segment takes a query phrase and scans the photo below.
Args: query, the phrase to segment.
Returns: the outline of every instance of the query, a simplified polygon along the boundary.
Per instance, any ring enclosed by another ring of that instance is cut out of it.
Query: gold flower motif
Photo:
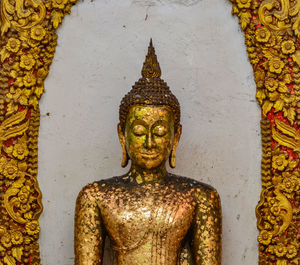
[[[26,186],[23,186],[19,192],[18,194],[18,198],[21,203],[26,203],[28,200],[30,193],[30,187]]]
[[[293,41],[291,40],[286,40],[288,41],[283,41],[281,45],[282,52],[285,54],[290,54],[294,53],[295,49],[295,46]]]
[[[13,232],[12,230],[11,236],[11,240],[13,244],[18,245],[22,243],[23,241],[23,236],[21,232],[16,230],[14,230]]]
[[[294,245],[292,244],[287,247],[286,257],[288,258],[292,258],[296,257],[297,253],[297,247]]]
[[[9,162],[8,160],[3,169],[3,175],[9,179],[15,179],[18,175],[19,171],[18,173],[18,169],[17,162],[14,160],[10,160]]]
[[[41,68],[37,71],[37,78],[42,79],[40,80],[44,80],[47,76],[49,72],[49,70],[43,67]]]
[[[284,63],[278,58],[275,57],[273,58],[269,61],[269,69],[271,72],[280,74],[281,73],[284,66]]]
[[[268,215],[267,220],[272,224],[273,224],[277,223],[276,216],[272,215]],[[272,227],[273,226],[268,227],[271,229]],[[265,228],[269,228],[267,227],[265,226]]]
[[[12,155],[16,158],[20,159],[21,160],[25,158],[29,153],[27,146],[26,137],[24,136],[13,146],[13,150]]]
[[[25,87],[31,87],[35,85],[36,83],[36,79],[34,75],[32,74],[26,74],[23,78],[23,82]]]
[[[38,59],[40,56],[41,48],[39,47],[35,47],[30,50],[32,51],[30,51],[34,58],[34,59]]]
[[[282,180],[282,177],[280,176],[274,176],[272,179],[272,181],[273,185],[277,185],[281,184]]]
[[[14,91],[10,90],[10,93],[6,94],[6,96],[9,101],[14,101],[12,102],[19,103],[21,105],[27,105],[28,101],[28,97],[30,96],[31,91],[27,89],[21,89],[19,88]],[[22,85],[23,87],[23,82]]]
[[[8,248],[11,247],[12,243],[11,241],[11,237],[10,233],[7,233],[2,236],[0,241],[4,247]]]
[[[274,251],[277,256],[280,257],[284,256],[287,252],[287,249],[284,244],[280,243],[276,246],[275,245]]]
[[[258,237],[258,241],[262,244],[267,245],[271,242],[272,237],[272,233],[268,231],[264,230],[262,230],[259,235]]]
[[[280,208],[278,204],[274,204],[271,208],[272,209],[270,209],[272,213],[276,216],[278,216],[280,213]]]
[[[29,211],[31,208],[32,207],[28,204],[22,204],[20,207],[20,211],[21,213],[25,213],[29,212]],[[25,215],[24,216],[26,219]]]
[[[268,203],[271,205],[273,205],[277,203],[276,199],[272,197],[270,198],[268,198]]]
[[[292,193],[293,191],[297,191],[299,187],[297,184],[298,184],[298,182],[297,178],[293,177],[292,177],[288,179],[284,179],[283,184],[282,182],[282,187],[284,191],[288,193]]]
[[[237,4],[239,8],[249,8],[251,4],[251,0],[236,0]]]
[[[281,155],[274,156],[272,160],[272,164],[273,168],[277,169],[281,171],[285,169],[284,168],[288,165],[288,161],[286,159],[284,154],[279,154]]]
[[[16,144],[14,147],[13,152],[13,156],[21,160],[28,155],[29,151],[28,152],[27,145],[25,144]]]
[[[271,34],[269,30],[265,28],[259,28],[255,31],[257,32],[255,33],[257,41],[262,42],[268,42],[269,38],[270,38]]]
[[[265,85],[268,90],[272,92],[276,90],[278,86],[278,82],[273,78],[270,78],[265,81]]]
[[[278,224],[274,226],[276,226],[280,223],[284,222],[283,221],[283,219],[281,215],[280,215],[276,217],[276,224]]]
[[[39,221],[34,220],[30,222],[25,225],[25,227],[27,234],[32,235],[38,234],[40,230],[40,228],[38,222]]]
[[[54,8],[64,9],[65,5],[66,4],[68,0],[52,0],[52,4]]]
[[[21,44],[20,40],[14,38],[10,38],[7,43],[6,45],[6,49],[11,52],[14,52],[15,53],[19,51],[20,45]]]
[[[26,210],[26,212],[24,212],[24,218],[28,219],[32,219],[33,217],[33,212],[32,211],[28,212],[29,210],[30,209]]]
[[[35,40],[39,41],[43,39],[46,33],[45,29],[41,26],[36,26],[32,28],[30,33],[30,37]]]
[[[35,61],[32,54],[23,54],[21,57],[20,63],[20,67],[24,68],[28,70],[31,70],[35,64]]]
[[[265,223],[264,228],[268,230],[271,230],[272,229],[272,225],[270,223],[266,222]],[[270,214],[268,217],[271,216]]]

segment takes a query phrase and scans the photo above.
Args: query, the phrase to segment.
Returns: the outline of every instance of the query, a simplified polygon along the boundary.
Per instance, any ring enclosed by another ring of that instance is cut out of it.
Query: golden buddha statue
[[[122,99],[119,112],[120,122],[118,126],[118,133],[123,152],[122,166],[125,167],[131,159],[131,166],[129,172],[125,175],[95,182],[84,187],[77,197],[75,220],[75,265],[102,265],[105,236],[109,237],[114,255],[114,264],[121,265],[176,265],[180,264],[211,265],[221,265],[221,208],[219,196],[215,189],[207,185],[188,178],[174,175],[167,172],[165,163],[169,159],[170,167],[175,167],[175,154],[181,133],[180,116],[180,107],[178,101],[164,81],[160,78],[161,72],[151,40],[142,71],[142,76],[129,93]]]

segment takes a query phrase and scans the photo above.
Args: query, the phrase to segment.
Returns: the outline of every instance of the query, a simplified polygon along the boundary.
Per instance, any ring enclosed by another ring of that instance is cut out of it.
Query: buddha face
[[[150,169],[159,167],[164,164],[169,157],[172,149],[174,149],[174,143],[176,149],[180,134],[179,136],[177,132],[174,133],[174,116],[172,110],[166,106],[159,106],[148,105],[144,106],[133,106],[130,110],[127,117],[124,134],[119,132],[121,144],[123,139],[127,154],[132,161],[132,164],[141,168]]]

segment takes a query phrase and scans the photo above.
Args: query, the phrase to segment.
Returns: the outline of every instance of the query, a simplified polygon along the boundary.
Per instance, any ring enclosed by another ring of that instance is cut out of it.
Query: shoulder
[[[203,203],[205,201],[210,201],[215,203],[220,204],[220,197],[218,193],[215,188],[209,185],[193,179],[191,178],[176,175],[172,174],[169,174],[169,178],[168,181],[175,184],[175,183],[183,189],[192,193],[196,201],[199,202]]]
[[[99,187],[96,181],[88,184],[82,188],[77,197],[76,204],[78,205],[82,205],[95,202],[96,195],[99,191]]]
[[[120,177],[113,177],[111,178],[93,182],[88,184],[82,188],[78,195],[77,200],[77,201],[84,200],[93,202],[98,201],[108,192],[117,187],[123,184],[123,176]]]
[[[209,193],[216,190],[211,186],[207,184],[201,182],[194,179],[182,176],[175,175],[173,174],[169,174],[168,178],[168,182],[171,184],[173,183],[180,186],[189,188],[190,189],[198,190],[200,192],[207,192]]]
[[[95,182],[93,182],[97,184],[100,190],[109,188],[110,187],[116,187],[116,186],[124,184],[124,179],[125,175],[123,176],[118,176],[109,178],[107,179],[103,179]]]

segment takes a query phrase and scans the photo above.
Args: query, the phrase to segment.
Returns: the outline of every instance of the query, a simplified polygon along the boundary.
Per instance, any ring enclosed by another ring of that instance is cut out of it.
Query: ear
[[[175,168],[176,166],[176,160],[175,162],[176,156],[176,151],[180,138],[182,130],[182,127],[180,123],[177,128],[177,130],[174,135],[174,139],[172,148],[171,153],[169,159],[169,163],[170,167]]]
[[[122,161],[121,165],[122,167],[126,167],[128,163],[129,158],[126,150],[125,137],[120,124],[118,124],[118,133],[119,139],[122,149]]]

